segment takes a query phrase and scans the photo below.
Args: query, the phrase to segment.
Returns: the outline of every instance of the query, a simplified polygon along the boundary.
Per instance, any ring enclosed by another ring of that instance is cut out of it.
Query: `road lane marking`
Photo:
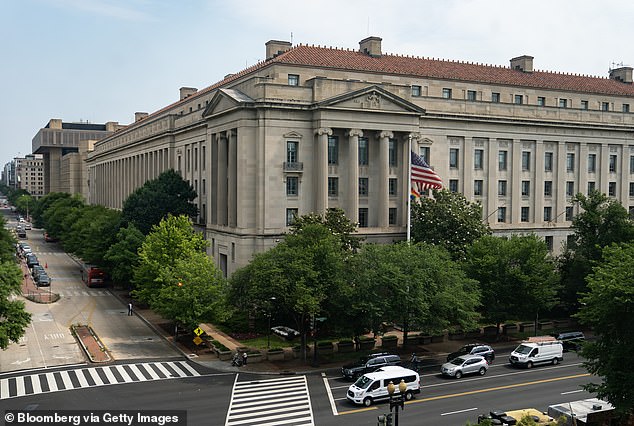
[[[583,388],[578,390],[570,391],[566,392],[562,392],[561,395],[573,394],[574,393],[584,392]]]
[[[473,408],[465,409],[456,411],[441,413],[440,416],[443,416],[457,414],[472,411],[479,409],[476,407]]]
[[[325,373],[322,373],[322,377],[330,403],[332,411],[334,416],[338,416],[338,413],[331,389],[328,382],[328,378],[326,377]]]

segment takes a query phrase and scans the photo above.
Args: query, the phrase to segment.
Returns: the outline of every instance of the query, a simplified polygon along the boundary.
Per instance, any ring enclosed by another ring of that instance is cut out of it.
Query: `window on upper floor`
[[[630,155],[630,165],[629,170],[630,168],[630,174],[633,174],[634,172],[634,155]]]
[[[389,208],[388,213],[388,225],[396,225],[397,223],[397,208]]]
[[[449,182],[449,191],[457,193],[459,191],[458,187],[459,185],[459,181],[456,179],[450,179]]]
[[[545,106],[545,97],[541,96],[540,96],[538,97],[537,98],[537,105],[540,106]]]
[[[524,197],[530,196],[530,181],[526,180],[523,180],[521,184],[521,185],[522,196],[526,196]]]
[[[564,99],[560,98],[559,101],[559,107],[562,108],[567,108],[567,99]]]
[[[548,206],[546,207],[544,207],[544,215],[543,220],[546,222],[550,222],[552,219],[552,207]]]
[[[480,170],[483,169],[484,150],[482,149],[475,149],[474,154],[474,169]]]
[[[500,93],[498,92],[493,92],[492,94],[491,101],[494,103],[499,103],[500,101]]]
[[[588,110],[588,106],[589,104],[587,100],[581,100],[581,104],[580,102],[581,108],[583,110]]]
[[[627,113],[631,112],[630,111],[630,104],[623,104],[622,107],[622,112]]]
[[[608,196],[612,197],[616,197],[616,194],[617,186],[616,182],[609,182],[608,185]]]
[[[499,171],[503,171],[507,170],[507,161],[508,151],[504,150],[500,150],[498,153],[498,167]]]
[[[552,181],[544,181],[544,196],[552,196]]]
[[[338,177],[328,177],[328,196],[331,197],[337,197],[338,195]]]
[[[388,183],[388,188],[389,196],[397,196],[398,192],[398,179],[396,178],[389,178]]]
[[[459,149],[457,148],[450,148],[449,163],[450,168],[458,168],[459,164]]]
[[[369,151],[368,153],[369,148],[368,144],[369,144],[368,138],[364,137],[360,137],[358,140],[358,157],[359,165],[368,165],[369,161]]]
[[[554,237],[552,236],[545,236],[544,239],[546,245],[549,252],[552,252],[554,247]]]
[[[286,190],[287,196],[297,196],[298,194],[298,185],[299,181],[298,177],[294,176],[287,176],[286,181]]]
[[[596,183],[593,181],[589,181],[587,187],[587,193],[588,195],[594,191],[595,191],[596,187]]]
[[[411,88],[411,93],[413,97],[417,97],[421,96],[421,86],[419,85],[412,85]]]
[[[514,95],[514,104],[520,105],[523,104],[523,95]]]
[[[588,154],[588,172],[591,173],[595,173],[596,171],[596,154],[595,154],[591,153],[593,154]]]
[[[296,208],[287,208],[286,211],[286,226],[292,226],[295,221],[298,215],[298,209]]]
[[[361,196],[367,196],[369,191],[369,178],[365,177],[360,177],[359,180],[358,191],[358,195]]]
[[[572,221],[573,219],[574,213],[573,213],[574,211],[572,206],[566,206],[565,213],[565,220],[568,221]]]
[[[617,155],[610,155],[609,158],[609,172],[611,173],[615,173],[617,169]]]
[[[446,99],[451,99],[452,97],[452,89],[450,88],[443,88],[442,91],[442,97]]]
[[[498,183],[498,196],[506,196],[507,194],[507,181],[505,180],[499,180]]]
[[[429,147],[421,146],[423,147],[419,147],[419,154],[422,159],[428,164],[430,164],[430,149]]]
[[[287,141],[287,157],[286,161],[289,163],[297,163],[298,161],[298,150],[299,142],[295,141]]]
[[[369,220],[368,215],[368,208],[359,208],[358,213],[359,224],[358,226],[362,228],[368,227]]]
[[[575,168],[575,154],[573,153],[567,153],[566,156],[566,168],[567,172],[574,172]]]
[[[630,219],[634,219],[634,206],[630,206],[628,209],[628,211]]]
[[[482,196],[483,194],[483,180],[474,180],[474,196]]]
[[[288,85],[293,86],[298,86],[299,84],[299,75],[293,74],[288,74]]]
[[[336,136],[328,136],[328,164],[331,165],[337,165],[338,163],[338,137]]]
[[[504,223],[502,222],[506,222],[506,207],[498,207],[497,216],[497,222]]]
[[[470,101],[475,101],[476,99],[476,91],[472,90],[468,90],[467,93],[467,100]]]
[[[552,172],[553,168],[553,153],[551,152],[545,152],[544,155],[544,171],[548,172]]]
[[[602,102],[601,105],[601,110],[604,111],[609,111],[609,102]]]
[[[566,196],[570,197],[574,196],[574,181],[567,181],[566,184]]]
[[[204,145],[202,145],[202,160],[201,167],[203,171],[206,170],[206,146]]]
[[[391,138],[388,142],[388,156],[389,166],[392,167],[396,167],[398,164],[398,151],[397,146],[398,148],[397,140],[393,138]]]
[[[530,163],[530,155],[531,153],[527,151],[523,151],[522,154],[522,170],[525,171],[530,171],[531,164]]]
[[[529,215],[530,209],[531,208],[523,206],[525,207],[521,207],[521,222],[528,222],[529,220]]]
[[[634,197],[634,182],[630,182],[629,185],[629,195],[630,197]]]

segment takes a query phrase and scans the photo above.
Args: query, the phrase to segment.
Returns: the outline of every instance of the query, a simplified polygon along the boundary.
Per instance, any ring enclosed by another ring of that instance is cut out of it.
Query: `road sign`
[[[205,332],[199,327],[197,327],[194,331],[194,333],[197,335],[195,336],[199,336]]]
[[[203,341],[204,340],[197,336],[193,339],[193,341],[196,345],[200,345]]]

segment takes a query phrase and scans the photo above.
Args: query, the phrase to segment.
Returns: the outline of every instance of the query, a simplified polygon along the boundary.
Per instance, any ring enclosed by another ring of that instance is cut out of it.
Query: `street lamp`
[[[270,297],[269,301],[270,299],[268,314],[268,323],[267,344],[267,350],[270,349],[270,345],[271,327],[272,307],[272,303],[277,299],[274,297]]]
[[[396,388],[392,381],[388,384],[387,389],[389,395],[390,409],[390,417],[391,415],[393,407],[395,411],[394,422],[394,426],[398,426],[399,424],[398,418],[399,406],[403,411],[404,407],[404,403],[405,393],[407,390],[407,385],[402,378],[398,386],[399,392],[398,396],[394,396]]]

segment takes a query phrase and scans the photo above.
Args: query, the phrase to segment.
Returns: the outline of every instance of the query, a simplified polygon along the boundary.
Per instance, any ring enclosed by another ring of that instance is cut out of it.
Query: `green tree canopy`
[[[57,200],[62,199],[68,199],[72,196],[68,193],[55,192],[51,192],[40,198],[34,207],[31,214],[33,218],[33,225],[39,228],[43,228],[50,232],[46,222],[43,215]]]
[[[85,205],[80,195],[76,195],[69,197],[60,197],[48,205],[46,209],[42,214],[42,219],[44,227],[50,235],[56,238],[64,240],[66,239],[72,225],[79,217],[81,213],[80,211]]]
[[[139,261],[138,251],[142,244],[145,237],[134,225],[129,225],[118,230],[114,243],[109,247],[104,255],[104,260],[110,274],[114,282],[131,284],[134,276],[134,270],[138,267]]]
[[[591,326],[596,335],[596,340],[587,342],[581,351],[586,360],[585,365],[590,373],[602,378],[601,384],[590,384],[585,387],[590,391],[595,392],[599,398],[605,398],[620,412],[626,414],[634,414],[634,372],[631,367],[632,357],[634,350],[634,285],[634,243],[608,246],[604,249],[602,259],[587,278],[588,290],[581,299],[581,307],[577,316],[583,324]]]
[[[544,312],[552,308],[557,301],[556,297],[558,280],[553,260],[544,241],[534,235],[514,235],[508,238],[504,237],[484,236],[469,248],[464,266],[468,276],[480,282],[482,309],[484,318],[499,325],[509,319],[521,317],[536,318],[539,312]]]
[[[17,342],[24,334],[26,329],[30,323],[31,317],[30,313],[26,312],[24,302],[20,300],[11,298],[11,296],[20,294],[22,281],[23,277],[21,271],[16,265],[14,261],[5,259],[0,262],[0,346],[3,350],[7,348],[10,342]]]
[[[84,205],[81,209],[76,210],[77,215],[69,215],[65,222],[71,220],[70,229],[65,233],[64,248],[68,251],[75,254],[87,262],[99,265],[104,265],[104,255],[115,240],[119,227],[121,212],[101,206]]]
[[[153,226],[157,224],[169,214],[175,216],[184,215],[190,218],[194,218],[198,212],[197,206],[191,202],[198,196],[192,186],[175,171],[171,169],[164,172],[156,179],[146,182],[144,186],[137,189],[125,200],[122,210],[122,217],[123,227],[133,223],[145,236],[151,231]]]
[[[471,203],[461,194],[445,190],[433,190],[433,198],[422,198],[417,202],[412,203],[411,210],[411,237],[413,242],[424,242],[445,248],[449,252],[453,259],[460,260],[464,258],[468,247],[480,237],[491,233],[489,226],[482,219],[482,209],[480,203]]]
[[[296,234],[302,230],[306,226],[310,224],[322,224],[334,235],[341,239],[342,248],[347,251],[356,251],[361,247],[362,237],[352,235],[356,232],[357,224],[351,222],[345,215],[344,210],[337,208],[329,208],[324,215],[314,213],[301,216],[295,219],[291,227],[291,233]]]

